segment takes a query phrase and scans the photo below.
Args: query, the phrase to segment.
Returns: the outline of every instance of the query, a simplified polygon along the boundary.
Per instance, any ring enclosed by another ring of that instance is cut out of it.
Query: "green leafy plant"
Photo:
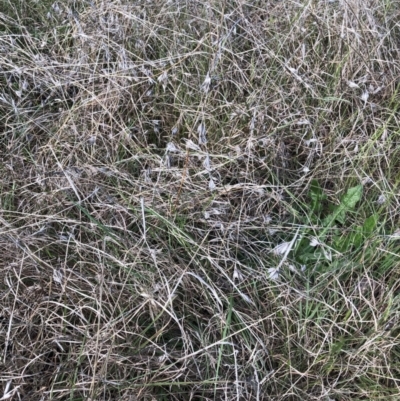
[[[377,226],[378,218],[376,214],[373,214],[364,220],[363,224],[354,226],[353,222],[348,217],[349,213],[355,211],[358,203],[362,199],[363,189],[362,184],[349,188],[341,198],[338,205],[327,203],[327,197],[317,181],[313,180],[311,183],[310,190],[311,209],[309,219],[314,225],[311,229],[307,229],[303,234],[295,251],[295,256],[298,261],[305,264],[318,261],[325,260],[331,261],[332,257],[332,252],[337,253],[344,253],[352,249],[361,247],[365,239],[373,233]]]

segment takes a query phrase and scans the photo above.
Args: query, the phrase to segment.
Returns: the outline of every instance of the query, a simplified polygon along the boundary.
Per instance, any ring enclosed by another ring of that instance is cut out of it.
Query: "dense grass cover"
[[[164,0],[116,0],[66,1],[0,0],[0,398],[4,400],[164,400],[295,401],[400,400],[400,224],[399,186],[400,178],[400,3],[395,0],[236,0],[224,1]]]

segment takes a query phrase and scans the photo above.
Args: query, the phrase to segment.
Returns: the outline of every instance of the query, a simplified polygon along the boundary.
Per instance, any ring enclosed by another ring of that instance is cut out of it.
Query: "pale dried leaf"
[[[280,277],[279,272],[279,268],[269,268],[267,269],[269,277],[269,278],[274,281],[279,281]]]

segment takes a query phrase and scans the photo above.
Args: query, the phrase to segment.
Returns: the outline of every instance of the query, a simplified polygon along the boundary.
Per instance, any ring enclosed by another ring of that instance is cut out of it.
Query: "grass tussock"
[[[30,400],[255,400],[294,401],[399,400],[400,394],[399,307],[400,303],[399,146],[400,7],[397,1],[372,0],[304,1],[138,1],[118,0],[14,2],[0,2],[0,298],[1,312],[0,343],[1,399]]]

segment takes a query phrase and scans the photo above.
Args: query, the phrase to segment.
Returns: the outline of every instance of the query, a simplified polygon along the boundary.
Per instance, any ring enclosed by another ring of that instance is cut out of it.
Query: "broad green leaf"
[[[363,228],[361,227],[357,227],[355,232],[352,235],[352,244],[356,249],[361,247],[363,243],[364,238],[363,235]]]
[[[336,207],[334,212],[325,219],[324,220],[324,226],[328,227],[333,224],[335,220],[343,224],[345,223],[345,216],[347,212],[354,209],[357,203],[361,200],[363,188],[362,185],[359,185],[348,189],[347,193],[342,197],[340,204]]]
[[[357,248],[361,247],[365,238],[370,236],[375,231],[378,220],[378,216],[375,214],[366,219],[363,226],[359,226],[355,228],[355,231],[344,236],[336,235],[333,240],[334,248],[340,252],[345,252],[350,250],[353,246]]]
[[[361,199],[363,190],[363,185],[359,185],[348,189],[347,193],[342,197],[341,203],[345,209],[349,210],[354,209],[356,205]]]
[[[372,215],[365,220],[363,227],[363,231],[364,235],[368,237],[369,236],[373,233],[376,228],[378,220],[378,216],[375,214],[373,215]]]

